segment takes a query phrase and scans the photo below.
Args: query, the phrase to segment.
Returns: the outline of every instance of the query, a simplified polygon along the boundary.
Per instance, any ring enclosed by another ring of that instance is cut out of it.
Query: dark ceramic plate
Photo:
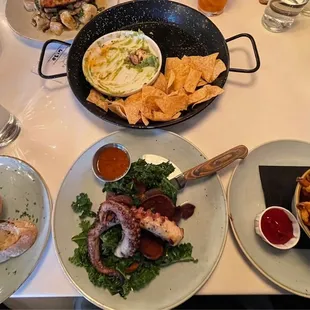
[[[161,49],[163,60],[163,72],[166,57],[179,57],[195,55],[205,56],[219,51],[219,58],[225,63],[227,70],[220,75],[213,84],[223,88],[227,79],[229,71],[245,73],[252,73],[258,70],[260,65],[259,57],[255,42],[252,36],[248,34],[240,34],[226,40],[216,26],[200,12],[182,4],[165,0],[144,0],[125,3],[111,8],[98,15],[91,21],[83,27],[76,37],[70,49],[67,65],[67,73],[48,76],[42,73],[42,66],[45,50],[48,45],[54,41],[70,45],[69,43],[53,40],[47,41],[43,47],[39,65],[39,73],[41,77],[48,79],[63,77],[67,75],[70,86],[77,99],[92,113],[105,120],[124,127],[129,127],[142,129],[147,128],[158,128],[172,125],[185,121],[205,109],[215,98],[202,103],[183,112],[181,116],[177,119],[165,122],[151,122],[148,127],[141,124],[132,125],[112,112],[106,112],[93,104],[89,103],[86,99],[91,88],[90,84],[86,81],[82,69],[82,61],[84,54],[90,45],[98,38],[108,33],[119,30],[141,30],[155,41]],[[242,69],[230,68],[229,54],[227,42],[242,36],[249,38],[252,44],[256,60],[256,67],[252,69]]]

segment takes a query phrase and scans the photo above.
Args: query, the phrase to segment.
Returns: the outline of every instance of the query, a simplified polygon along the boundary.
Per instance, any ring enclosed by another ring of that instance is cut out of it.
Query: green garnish
[[[113,227],[101,235],[100,239],[104,242],[101,243],[101,257],[106,266],[113,268],[117,270],[124,275],[124,281],[122,284],[119,279],[100,274],[92,265],[89,259],[87,245],[87,235],[92,226],[89,221],[82,221],[79,226],[82,230],[80,234],[72,238],[72,241],[76,242],[78,246],[74,251],[74,255],[68,260],[76,266],[85,268],[88,274],[89,279],[95,286],[108,289],[112,295],[119,294],[124,298],[132,291],[137,291],[145,287],[159,275],[161,268],[180,262],[197,262],[192,256],[192,245],[188,243],[174,247],[166,246],[165,251],[165,255],[157,261],[151,261],[145,258],[139,251],[134,256],[129,258],[118,258],[113,254],[118,244],[122,237],[122,232],[120,224]],[[126,269],[134,263],[139,263],[138,269],[130,274],[126,273]]]
[[[104,185],[103,192],[112,192],[118,195],[122,194],[131,196],[136,206],[141,204],[136,186],[137,182],[142,183],[146,186],[146,190],[150,189],[159,188],[166,195],[175,203],[177,198],[177,189],[171,184],[167,178],[174,170],[173,165],[169,162],[162,163],[158,165],[150,164],[146,163],[146,160],[140,159],[132,164],[130,169],[126,176],[120,180],[116,182],[107,183]]]
[[[81,7],[81,9],[77,15],[78,18],[80,18],[84,16],[84,11]]]
[[[139,64],[136,66],[146,67],[150,66],[151,67],[155,67],[157,70],[159,65],[158,57],[154,56],[155,55],[151,55],[145,59]]]
[[[22,213],[21,212],[20,218],[27,217],[28,217],[29,221],[31,220],[31,215],[25,211]]]
[[[104,234],[102,234],[100,238],[102,242],[102,248],[101,246],[102,255],[107,256],[114,253],[115,250],[122,237],[122,231],[120,225],[113,227],[110,229]]]
[[[142,61],[142,62],[136,65],[132,63],[129,59],[127,61],[126,59],[124,63],[129,69],[132,68],[138,70],[138,72],[142,72],[144,67],[153,67],[157,70],[159,66],[159,62],[158,57],[157,57],[154,55],[149,55],[148,57],[143,60]]]
[[[76,201],[74,202],[72,202],[71,206],[74,212],[77,213],[81,213],[80,218],[80,219],[84,219],[87,217],[96,217],[96,213],[92,211],[91,212],[92,203],[88,197],[88,195],[84,193],[82,193],[76,197]]]
[[[192,262],[196,263],[199,261],[192,257],[192,252],[193,246],[189,243],[185,243],[175,247],[166,247],[166,254],[160,258],[156,261],[155,260],[155,264],[160,266],[161,267],[166,267],[178,262]]]

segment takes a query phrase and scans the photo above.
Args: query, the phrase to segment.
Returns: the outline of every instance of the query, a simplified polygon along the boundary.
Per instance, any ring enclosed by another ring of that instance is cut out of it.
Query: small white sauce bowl
[[[287,250],[293,248],[298,242],[300,238],[300,227],[297,220],[293,214],[285,208],[277,206],[272,206],[270,207],[265,209],[264,211],[257,215],[254,221],[255,228],[255,232],[267,243],[273,247],[282,250]],[[279,209],[285,212],[291,221],[293,226],[293,238],[290,239],[287,243],[283,244],[274,244],[269,241],[265,236],[262,230],[261,225],[261,221],[263,216],[266,212],[270,210],[271,209]]]

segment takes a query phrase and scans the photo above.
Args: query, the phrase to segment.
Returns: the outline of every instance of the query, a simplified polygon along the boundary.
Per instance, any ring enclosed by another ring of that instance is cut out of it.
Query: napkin
[[[265,200],[266,207],[275,206],[280,206],[292,212],[291,205],[297,183],[296,182],[296,178],[303,175],[310,167],[303,167],[281,166],[259,166],[259,170],[261,182]],[[301,237],[298,243],[294,248],[303,249],[310,249],[310,240],[301,228]]]

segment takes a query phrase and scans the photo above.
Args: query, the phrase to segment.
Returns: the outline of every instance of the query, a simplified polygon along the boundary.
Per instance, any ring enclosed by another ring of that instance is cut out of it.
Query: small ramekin
[[[282,250],[287,250],[293,248],[298,242],[300,238],[300,227],[297,220],[293,214],[285,208],[277,206],[272,206],[268,208],[267,208],[262,212],[256,216],[254,223],[255,227],[255,232],[267,243],[273,247]],[[288,216],[292,223],[293,227],[293,237],[286,243],[282,245],[283,244],[274,244],[269,241],[265,236],[262,230],[261,225],[261,221],[264,213],[271,209],[279,209],[285,212]]]
[[[125,146],[119,143],[110,143],[105,145],[104,145],[97,150],[93,157],[92,164],[92,169],[94,174],[98,180],[104,182],[104,183],[115,182],[121,179],[127,174],[130,169],[131,165],[131,159],[128,151]],[[98,169],[97,166],[98,156],[99,158],[100,152],[104,149],[109,148],[112,147],[117,148],[123,151],[126,155],[129,161],[129,165],[125,172],[120,176],[112,180],[107,180],[100,174]]]

